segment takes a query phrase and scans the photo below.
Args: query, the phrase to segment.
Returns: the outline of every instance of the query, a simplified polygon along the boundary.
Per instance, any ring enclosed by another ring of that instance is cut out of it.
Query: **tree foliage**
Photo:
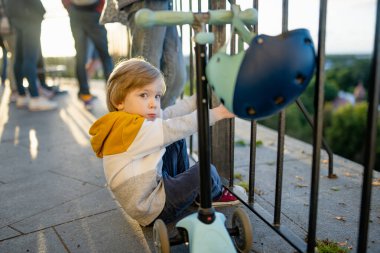
[[[363,159],[364,143],[366,131],[366,123],[368,106],[367,102],[358,103],[355,105],[346,105],[336,109],[333,102],[337,96],[339,90],[348,92],[352,92],[357,84],[361,81],[367,90],[369,84],[370,56],[340,55],[337,56],[328,56],[326,62],[326,79],[324,85],[324,136],[334,153],[342,156],[348,159],[361,163]],[[286,108],[286,134],[309,143],[312,143],[312,128],[296,104],[293,104]],[[315,78],[313,78],[305,91],[300,97],[300,99],[309,113],[309,115],[313,120],[314,107],[315,85]],[[278,114],[258,122],[277,130],[278,126]],[[379,164],[380,156],[380,138],[377,136],[377,144],[376,151]],[[378,126],[378,136],[380,136],[380,129]]]
[[[327,61],[329,66],[326,70],[326,83],[335,82],[340,90],[352,92],[352,91],[359,81],[363,82],[365,88],[368,89],[369,82],[370,60],[369,56],[353,55],[338,55],[336,56],[331,56],[327,57]]]

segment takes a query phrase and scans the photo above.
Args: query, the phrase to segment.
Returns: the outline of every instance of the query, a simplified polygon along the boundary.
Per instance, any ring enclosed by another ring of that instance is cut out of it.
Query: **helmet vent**
[[[279,97],[274,98],[274,101],[276,105],[279,105],[284,103],[285,102],[285,98],[281,96],[277,96]]]
[[[309,38],[305,38],[304,40],[305,44],[309,45],[312,44],[312,40]]]
[[[303,84],[306,78],[305,77],[305,76],[300,73],[298,73],[295,79],[296,84],[300,84],[299,85]]]
[[[255,109],[252,107],[248,107],[246,110],[247,114],[250,115],[255,115],[256,113]]]
[[[257,39],[257,43],[259,44],[263,44],[264,43],[264,39],[260,37]]]

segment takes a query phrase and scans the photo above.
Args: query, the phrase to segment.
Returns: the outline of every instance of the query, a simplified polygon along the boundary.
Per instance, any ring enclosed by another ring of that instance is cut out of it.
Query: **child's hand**
[[[235,116],[234,114],[227,110],[227,108],[225,108],[223,104],[220,104],[219,106],[213,109],[221,119],[234,118]]]

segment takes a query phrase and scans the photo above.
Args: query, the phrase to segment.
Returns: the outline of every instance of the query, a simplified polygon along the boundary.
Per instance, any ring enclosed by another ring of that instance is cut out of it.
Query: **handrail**
[[[194,24],[198,18],[196,16],[200,14],[207,14],[207,20],[201,20],[204,22],[211,25],[216,25],[231,24],[233,19],[234,15],[232,11],[222,10],[211,10],[206,13],[180,12],[170,11],[152,11],[145,8],[140,10],[136,13],[135,20],[137,25],[143,27],[148,28],[157,25],[177,25]],[[238,13],[238,18],[246,25],[254,25],[257,23],[258,15],[256,10],[252,8],[245,10]]]

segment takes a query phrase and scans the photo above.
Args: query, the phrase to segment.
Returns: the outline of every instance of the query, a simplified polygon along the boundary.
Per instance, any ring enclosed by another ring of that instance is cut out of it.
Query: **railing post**
[[[253,206],[254,202],[255,186],[256,162],[256,150],[257,128],[257,124],[256,120],[251,120],[250,133],[251,133],[250,140],[250,152],[249,173],[249,184],[248,199],[248,203]],[[258,0],[253,0],[253,8],[257,10],[258,11],[259,9]],[[253,26],[253,32],[257,34],[258,32],[258,22],[257,24]]]
[[[284,151],[284,146],[286,119],[286,112],[284,108],[279,114],[278,127],[278,135],[277,152],[276,175],[275,198],[274,221],[275,227],[280,225],[281,212],[282,192],[283,171]],[[282,13],[282,32],[286,32],[288,29],[288,0],[283,0]]]
[[[327,0],[321,0],[320,3],[319,28],[318,41],[317,70],[314,102],[315,107],[314,122],[315,125],[313,133],[313,150],[311,184],[310,197],[309,220],[307,244],[307,252],[314,252],[316,245],[316,230],[317,222],[318,200],[320,169],[320,157],[322,140],[323,120],[324,87],[325,74],[324,70],[325,58],[325,46],[326,28],[327,6]]]
[[[233,157],[232,159],[234,141],[233,128],[233,120],[224,120],[216,123],[212,128],[212,141],[211,139],[212,146],[211,157],[211,161],[218,169],[219,174],[224,178],[231,179],[231,173],[233,170]],[[212,53],[216,53],[218,49],[224,45],[226,36],[226,30],[225,26],[221,26],[213,25],[210,30],[215,34],[215,41],[212,46]],[[226,1],[209,1],[209,7],[211,10],[220,9],[226,9]],[[211,104],[214,106],[219,103],[215,96],[212,96],[212,100]]]
[[[377,3],[375,36],[374,47],[374,51],[372,61],[369,91],[369,99],[367,119],[367,128],[365,146],[364,169],[363,175],[360,219],[359,230],[358,245],[357,252],[364,253],[367,251],[368,232],[370,211],[373,170],[375,168],[376,154],[376,143],[377,121],[380,85],[380,54],[379,50],[380,36],[380,1],[378,0]]]

